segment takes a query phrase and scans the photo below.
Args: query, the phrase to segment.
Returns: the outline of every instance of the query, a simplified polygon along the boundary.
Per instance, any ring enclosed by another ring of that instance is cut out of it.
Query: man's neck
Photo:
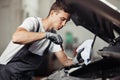
[[[46,32],[47,31],[51,31],[52,30],[52,26],[51,21],[47,18],[43,18],[42,21],[43,26]]]

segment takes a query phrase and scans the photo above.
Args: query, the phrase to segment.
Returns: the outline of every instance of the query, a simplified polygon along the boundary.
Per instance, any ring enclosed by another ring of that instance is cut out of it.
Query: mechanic
[[[31,80],[33,73],[36,70],[40,67],[43,62],[45,63],[43,57],[47,52],[47,51],[51,52],[55,52],[54,53],[58,59],[64,66],[68,66],[79,63],[79,58],[78,56],[79,54],[75,57],[73,59],[67,56],[62,46],[63,41],[61,37],[56,31],[61,29],[69,20],[70,19],[70,15],[69,8],[65,5],[62,3],[58,1],[56,1],[51,7],[49,14],[46,18],[34,17],[30,17],[26,18],[23,22],[17,29],[14,34],[13,33],[12,39],[9,44],[5,50],[2,54],[0,58],[0,80]]]

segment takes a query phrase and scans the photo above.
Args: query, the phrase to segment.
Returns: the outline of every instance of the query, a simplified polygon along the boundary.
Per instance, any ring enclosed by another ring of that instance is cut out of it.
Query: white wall
[[[22,4],[23,4],[24,15],[24,19],[25,18],[29,16],[37,16],[39,13],[39,1],[41,0],[23,0]]]
[[[38,16],[43,18],[47,16],[51,5],[55,0],[23,0],[23,4],[24,14],[24,18],[25,18],[29,16]]]
[[[48,15],[51,4],[51,2],[54,0],[40,0],[39,3],[39,17],[42,17],[43,18],[47,16]]]

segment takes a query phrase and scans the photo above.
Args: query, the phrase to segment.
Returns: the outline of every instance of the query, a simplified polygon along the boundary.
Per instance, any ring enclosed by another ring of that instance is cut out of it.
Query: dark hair
[[[64,10],[62,11],[66,12],[70,14],[70,10],[68,6],[64,3],[63,2],[58,0],[59,1],[56,0],[56,2],[54,2],[50,9],[49,13],[50,15],[51,10],[57,10],[55,11],[60,10]]]

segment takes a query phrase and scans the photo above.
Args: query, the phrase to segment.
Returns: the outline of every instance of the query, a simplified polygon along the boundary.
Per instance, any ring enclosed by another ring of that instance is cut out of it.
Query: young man
[[[62,39],[60,35],[56,33],[56,30],[60,30],[66,23],[70,18],[70,14],[68,8],[62,3],[57,1],[57,2],[54,3],[51,8],[49,14],[46,18],[43,19],[38,17],[37,18],[33,17],[30,17],[24,20],[24,22],[19,26],[14,34],[13,33],[12,39],[10,43],[6,49],[2,54],[0,58],[0,65],[1,63],[0,70],[0,80],[31,80],[31,75],[33,75],[33,71],[38,69],[41,65],[43,61],[43,57],[46,52],[47,51],[54,52],[59,61],[65,66],[69,66],[74,64],[79,63],[79,57],[77,56],[73,59],[67,57],[62,47]]]

